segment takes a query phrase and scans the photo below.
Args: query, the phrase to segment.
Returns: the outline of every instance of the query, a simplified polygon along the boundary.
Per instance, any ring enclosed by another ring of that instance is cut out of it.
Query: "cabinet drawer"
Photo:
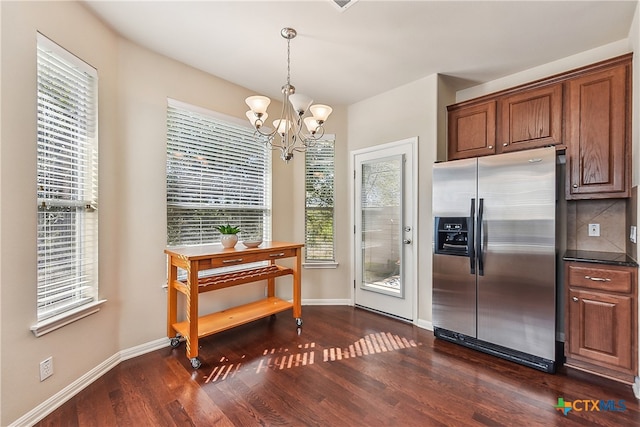
[[[632,293],[632,273],[631,269],[608,267],[586,267],[574,265],[568,266],[569,276],[569,285],[572,286],[610,291],[615,292]]]
[[[209,260],[204,260],[200,262],[199,270],[203,270],[213,268],[217,268],[262,261],[276,260],[283,258],[296,257],[296,248],[291,248],[289,249],[276,249],[268,251],[250,252],[239,252],[233,256],[229,256],[222,258],[213,258]]]

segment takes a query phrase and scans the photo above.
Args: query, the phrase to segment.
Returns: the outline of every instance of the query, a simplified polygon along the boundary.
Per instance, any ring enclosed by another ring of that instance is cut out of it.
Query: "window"
[[[97,130],[97,71],[43,36],[38,33],[37,44],[37,318],[39,323],[62,314],[77,313],[77,308],[89,305],[97,299],[98,283],[98,153]],[[41,334],[37,326],[31,328],[37,336]]]
[[[228,224],[240,227],[240,238],[261,237],[270,240],[270,223],[271,151],[254,137],[254,130],[243,121],[175,101],[170,99],[168,107],[167,128],[167,242],[169,246],[213,243],[220,240],[220,234],[215,227]]]
[[[305,217],[305,258],[307,262],[331,262],[335,261],[334,248],[334,154],[335,137],[326,134],[324,137],[307,148],[305,159],[305,184],[306,194]]]

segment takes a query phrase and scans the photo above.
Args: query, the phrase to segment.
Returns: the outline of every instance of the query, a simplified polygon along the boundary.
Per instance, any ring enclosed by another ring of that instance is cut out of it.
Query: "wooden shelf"
[[[237,271],[228,273],[202,277],[198,281],[198,292],[202,293],[257,281],[270,279],[286,275],[293,275],[292,269],[274,264],[266,267]],[[189,289],[187,285],[186,281],[175,281],[174,285],[177,290],[185,295],[189,293]]]
[[[293,307],[293,303],[291,303],[276,297],[271,297],[265,299],[235,307],[218,312],[209,314],[198,318],[198,337],[201,338],[239,326],[289,309]],[[187,337],[189,332],[189,323],[185,321],[173,324],[173,328],[181,335]]]

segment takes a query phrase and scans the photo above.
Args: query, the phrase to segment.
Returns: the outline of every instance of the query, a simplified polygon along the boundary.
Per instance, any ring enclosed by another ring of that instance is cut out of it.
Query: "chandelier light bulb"
[[[303,94],[295,93],[289,96],[289,100],[294,109],[298,114],[300,116],[304,115],[304,114],[309,108],[313,101],[313,99]]]
[[[290,127],[290,121],[288,120],[282,119],[278,119],[273,122],[274,128],[275,128],[277,133],[281,135],[283,135],[289,131]]]
[[[258,128],[262,126],[268,117],[268,115],[266,112],[259,117],[258,116],[258,115],[251,110],[250,110],[246,112],[246,115],[252,125],[256,128]]]
[[[317,129],[319,128],[319,124],[315,118],[313,117],[306,117],[304,120],[305,126],[306,124],[307,129],[312,135],[316,133]]]
[[[271,101],[268,97],[264,96],[257,95],[246,98],[245,102],[249,107],[255,114],[260,115],[265,114],[268,107]]]
[[[330,106],[319,104],[317,104],[310,107],[310,111],[313,116],[320,124],[324,123],[332,112],[332,108]]]

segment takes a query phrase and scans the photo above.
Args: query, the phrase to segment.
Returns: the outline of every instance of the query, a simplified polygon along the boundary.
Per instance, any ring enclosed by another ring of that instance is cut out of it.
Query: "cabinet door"
[[[568,315],[569,324],[568,333],[569,355],[580,358],[594,364],[609,368],[617,368],[632,369],[632,298],[628,296],[594,292],[573,288],[569,290]]]
[[[448,112],[448,160],[476,157],[493,154],[495,153],[496,126],[496,101],[490,101],[483,103],[457,108]]]
[[[499,120],[499,133],[497,149],[500,153],[562,144],[562,84],[558,83],[553,85],[524,91],[503,98],[498,102]]]
[[[568,107],[565,125],[567,152],[567,199],[581,199],[629,197],[629,147],[630,127],[628,122],[627,65],[617,67],[569,80],[566,84]]]

